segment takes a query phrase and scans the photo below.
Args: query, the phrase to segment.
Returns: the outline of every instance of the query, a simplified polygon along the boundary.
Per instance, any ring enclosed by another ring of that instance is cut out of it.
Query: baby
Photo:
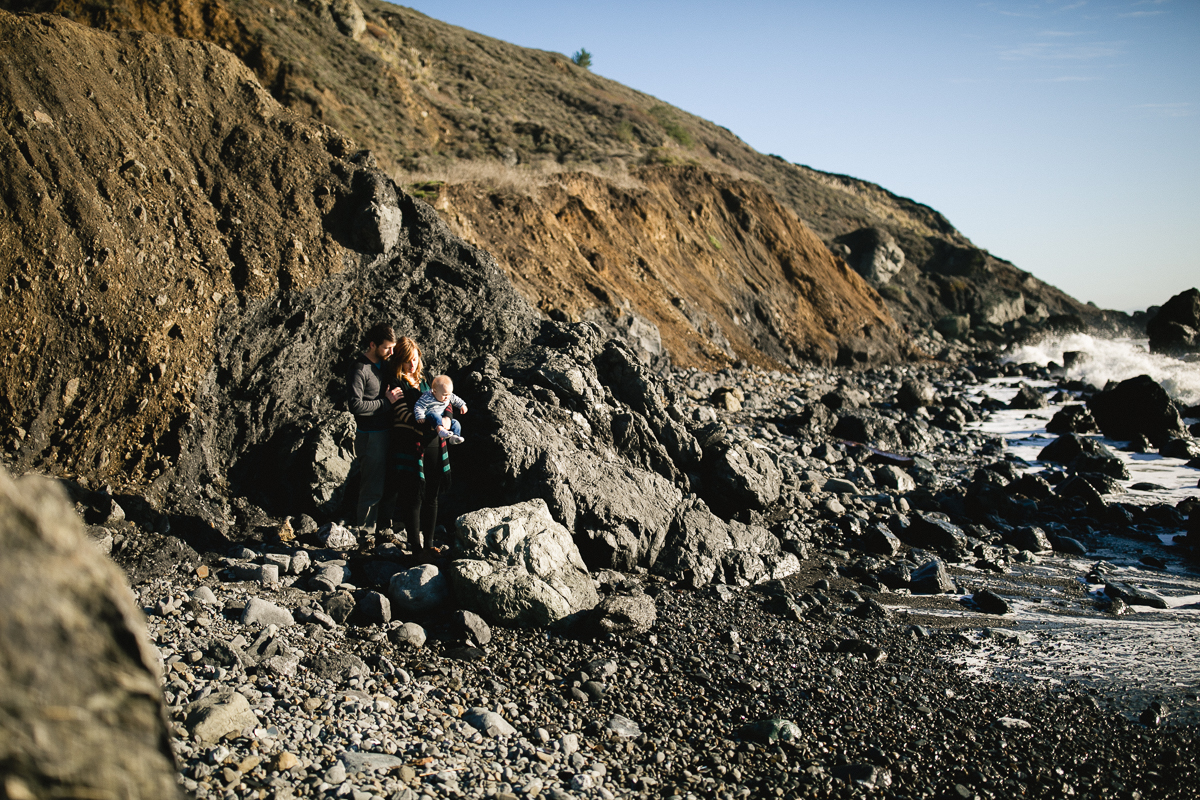
[[[464,401],[453,393],[453,383],[447,375],[439,375],[432,380],[431,390],[423,393],[414,405],[413,414],[418,423],[424,422],[427,416],[431,416],[438,421],[438,435],[450,444],[458,444],[463,442],[460,423],[457,419],[445,419],[443,414],[448,406],[452,406],[456,414],[466,413],[468,409]]]

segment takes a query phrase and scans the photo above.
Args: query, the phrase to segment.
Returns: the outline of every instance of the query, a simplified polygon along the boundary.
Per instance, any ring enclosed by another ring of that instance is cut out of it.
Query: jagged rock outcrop
[[[240,61],[210,45],[133,33],[110,35],[53,17],[16,17],[0,11],[8,60],[44,63],[43,70],[5,72],[0,103],[17,123],[0,132],[0,148],[6,155],[0,234],[0,272],[5,278],[0,314],[7,359],[1,367],[3,408],[15,467],[65,469],[81,476],[152,482],[150,494],[185,527],[225,531],[241,513],[221,498],[241,494],[260,506],[330,511],[347,465],[348,430],[339,408],[344,361],[361,346],[360,333],[381,319],[421,342],[432,369],[442,372],[488,353],[504,356],[532,339],[539,315],[519,296],[491,257],[454,238],[430,208],[403,194],[344,136],[281,109]]]
[[[1192,288],[1171,298],[1160,308],[1158,312],[1147,324],[1146,328],[1151,352],[1173,355],[1181,355],[1200,351],[1200,289]]]
[[[6,797],[73,796],[77,797],[170,798],[180,797],[161,704],[158,654],[148,640],[144,621],[119,568],[100,554],[85,536],[78,516],[58,485],[34,475],[15,482],[0,469],[0,617],[0,753]]]
[[[889,233],[881,228],[871,227],[862,229],[834,238],[835,245],[841,245],[841,250],[836,246],[832,249],[841,256],[865,279],[876,287],[887,284],[903,267],[905,262],[904,252]]]

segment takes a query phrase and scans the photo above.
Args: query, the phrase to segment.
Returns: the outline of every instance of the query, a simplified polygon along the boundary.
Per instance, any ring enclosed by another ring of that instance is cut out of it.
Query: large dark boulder
[[[58,486],[35,476],[16,482],[0,469],[0,629],[0,770],[5,776],[5,797],[77,797],[176,798],[180,796],[161,705],[157,654],[148,639],[144,621],[120,570],[90,543],[74,510]]]
[[[1172,437],[1181,438],[1187,435],[1177,408],[1165,390],[1148,375],[1141,375],[1121,382],[1112,389],[1097,393],[1088,400],[1088,407],[1100,429],[1107,438],[1128,441],[1144,434],[1149,440],[1157,445]]]
[[[1048,405],[1045,396],[1035,388],[1023,382],[1020,386],[1017,394],[1009,404],[1009,409],[1021,409],[1028,410],[1044,408]]]
[[[906,411],[914,411],[918,408],[931,405],[937,401],[937,391],[931,383],[917,378],[906,378],[896,393],[895,402]]]
[[[911,546],[935,549],[944,552],[958,552],[966,549],[966,536],[962,529],[952,523],[941,514],[918,512],[913,515],[909,526],[900,533],[900,538]]]
[[[1164,304],[1146,326],[1151,352],[1178,355],[1194,352],[1200,352],[1200,289],[1192,288],[1173,297]]]
[[[1081,404],[1070,404],[1064,406],[1052,416],[1046,425],[1046,431],[1053,434],[1074,433],[1086,434],[1099,432],[1096,422],[1085,405]]]
[[[1080,456],[1087,456],[1105,459],[1120,459],[1113,451],[1097,439],[1072,433],[1066,433],[1059,436],[1040,451],[1038,461],[1068,464]]]

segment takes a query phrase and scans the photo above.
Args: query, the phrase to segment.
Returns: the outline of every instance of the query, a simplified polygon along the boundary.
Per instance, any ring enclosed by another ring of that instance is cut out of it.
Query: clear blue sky
[[[1122,310],[1142,309],[1200,284],[1200,0],[885,1],[861,0],[794,1],[592,2],[430,0],[405,4],[438,19],[519,45],[571,54],[583,46],[593,54],[592,70],[726,127],[756,149],[816,168],[868,180],[938,209],[973,242],[1084,301]]]

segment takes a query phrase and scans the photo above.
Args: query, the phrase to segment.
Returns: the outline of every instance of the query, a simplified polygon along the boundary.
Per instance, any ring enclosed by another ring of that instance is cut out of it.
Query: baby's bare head
[[[435,398],[440,402],[444,402],[453,390],[453,381],[446,375],[438,375],[431,381],[431,391]]]

